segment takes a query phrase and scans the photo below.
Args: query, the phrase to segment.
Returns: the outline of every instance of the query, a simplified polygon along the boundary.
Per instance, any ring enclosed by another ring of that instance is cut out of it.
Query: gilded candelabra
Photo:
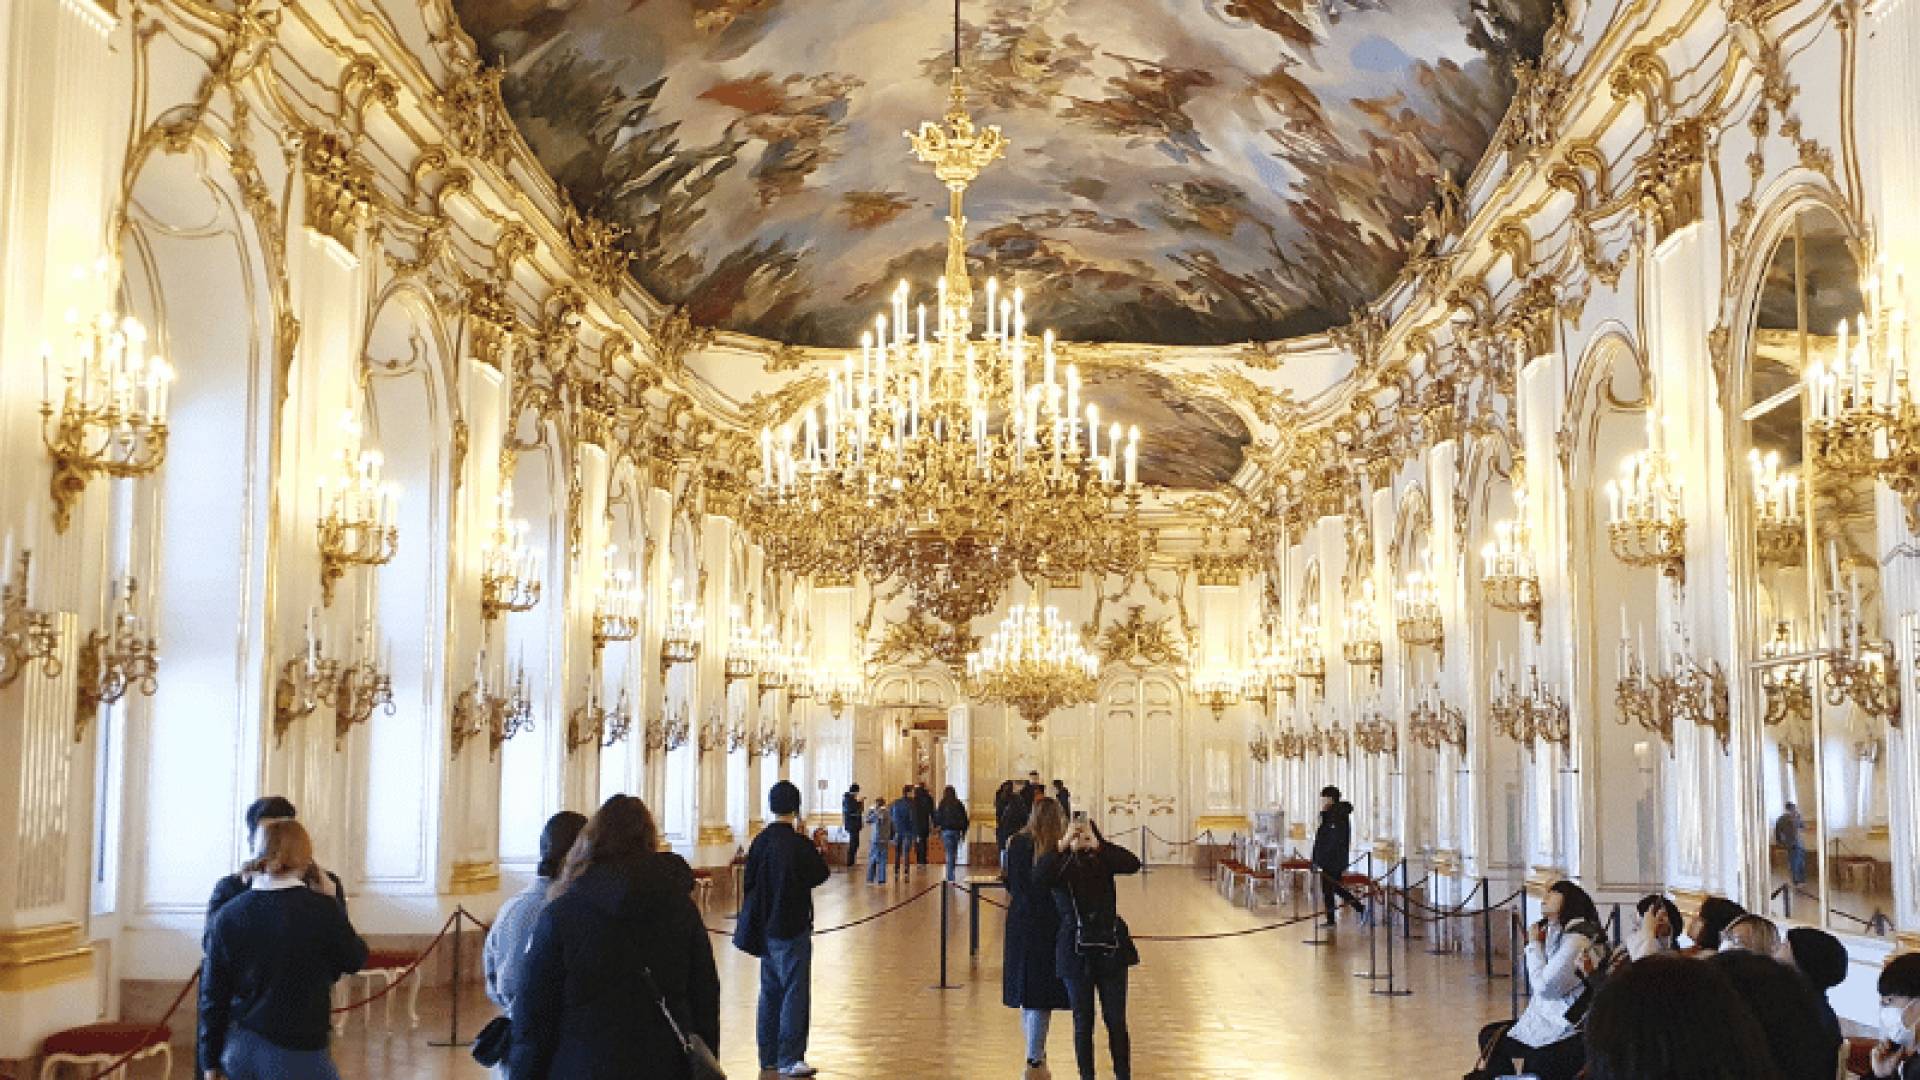
[[[1884,260],[1870,274],[1864,286],[1864,309],[1851,327],[1843,320],[1836,328],[1836,350],[1830,364],[1812,364],[1803,379],[1812,417],[1806,426],[1814,460],[1827,471],[1851,481],[1879,478],[1902,499],[1910,528],[1920,528],[1920,404],[1909,368],[1903,274],[1896,268],[1890,274]]]
[[[349,410],[340,421],[344,440],[336,455],[336,471],[331,480],[320,479],[316,523],[317,542],[320,555],[323,606],[331,606],[337,584],[351,566],[384,566],[396,556],[398,544],[397,509],[398,487],[381,481],[384,459],[379,451],[360,448],[361,426]]]
[[[1801,565],[1806,551],[1805,519],[1798,495],[1799,478],[1795,473],[1781,473],[1778,452],[1770,452],[1763,455],[1756,449],[1748,452],[1751,476],[1756,557],[1761,566],[1788,568]]]
[[[473,684],[456,695],[452,711],[451,744],[453,754],[457,756],[466,742],[482,734],[487,735],[490,757],[496,757],[505,742],[519,733],[533,728],[533,707],[524,663],[515,665],[502,692],[495,692],[489,684],[485,656],[483,652],[476,660]]]
[[[727,651],[723,663],[723,682],[729,686],[736,682],[756,679],[761,663],[760,649],[761,637],[750,624],[743,620],[740,611],[737,607],[732,610]]]
[[[1308,755],[1308,737],[1290,728],[1282,730],[1274,739],[1274,753],[1283,760],[1302,760]]]
[[[697,737],[698,749],[704,754],[718,751],[727,745],[729,732],[727,723],[719,708],[709,710],[708,718],[700,727]]]
[[[788,688],[793,655],[780,642],[772,627],[762,627],[759,650],[760,660],[756,677],[756,687],[762,693],[773,692]]]
[[[1813,716],[1813,695],[1808,661],[1788,659],[1802,653],[1802,647],[1794,639],[1791,627],[1786,620],[1776,622],[1773,637],[1762,647],[1762,658],[1766,666],[1762,669],[1761,682],[1764,699],[1763,724],[1768,727],[1810,724]]]
[[[483,549],[481,561],[482,605],[483,620],[491,622],[504,612],[525,612],[535,606],[541,597],[542,585],[538,572],[539,554],[528,545],[529,524],[525,520],[512,518],[513,500],[511,490],[502,492],[499,501],[499,513],[490,540]]]
[[[663,708],[649,717],[645,731],[645,746],[651,752],[673,752],[685,746],[691,737],[691,729],[689,713],[686,703],[682,701],[671,717],[666,716]]]
[[[803,649],[796,647],[790,657],[786,677],[786,689],[787,697],[790,702],[797,703],[812,699],[815,695],[815,688],[812,674],[807,666],[809,661]]]
[[[1435,750],[1446,744],[1464,752],[1467,734],[1464,712],[1442,697],[1439,687],[1435,684],[1420,694],[1409,714],[1408,727],[1410,736],[1427,748]]]
[[[1731,736],[1730,692],[1724,670],[1717,660],[1710,659],[1703,666],[1683,648],[1676,650],[1661,670],[1649,670],[1638,650],[1627,644],[1624,633],[1616,665],[1620,673],[1615,687],[1616,719],[1622,725],[1636,725],[1661,737],[1671,748],[1679,723],[1712,729],[1725,749],[1729,744]]]
[[[106,313],[86,322],[69,312],[67,320],[74,346],[57,357],[52,344],[42,347],[42,438],[53,465],[51,487],[56,531],[64,532],[71,522],[73,508],[93,476],[138,477],[155,471],[165,459],[168,437],[168,390],[173,371],[160,356],[146,354],[147,331],[137,319]],[[98,271],[104,276],[108,263],[102,259]]]
[[[968,679],[978,699],[1003,703],[1016,711],[1026,723],[1029,734],[1038,737],[1045,718],[1057,709],[1093,701],[1098,690],[1099,657],[1086,648],[1079,632],[1051,606],[1042,607],[1045,590],[1037,588],[1027,604],[1015,605],[980,650],[967,656],[966,669]]]
[[[1609,503],[1608,537],[1611,551],[1619,560],[1633,566],[1656,568],[1675,582],[1684,582],[1687,525],[1678,481],[1673,477],[1668,459],[1660,447],[1658,421],[1650,411],[1648,420],[1649,446],[1624,460],[1620,477],[1605,485]]]
[[[776,757],[783,761],[791,761],[799,759],[804,753],[807,746],[807,739],[803,734],[793,733],[780,736]]]
[[[130,577],[115,592],[120,601],[107,631],[90,631],[80,649],[77,674],[78,694],[73,740],[81,743],[100,706],[117,703],[132,688],[149,697],[157,692],[159,663],[156,641],[136,607],[137,584]]]
[[[607,706],[600,690],[597,671],[589,683],[586,701],[569,714],[566,742],[569,752],[597,743],[602,748],[609,748],[626,739],[632,724],[631,708],[625,687],[619,691],[611,709]]]
[[[1868,717],[1899,727],[1902,719],[1899,689],[1892,677],[1895,660],[1892,642],[1866,639],[1867,620],[1861,597],[1861,586],[1857,569],[1850,572],[1846,589],[1840,588],[1841,566],[1837,543],[1828,542],[1828,581],[1825,636],[1829,644],[1823,651],[1826,661],[1822,679],[1827,704],[1837,706],[1850,702]]]
[[[1295,631],[1290,668],[1294,680],[1307,683],[1314,699],[1324,698],[1327,668],[1323,629],[1320,621],[1318,606],[1311,606]]]
[[[0,584],[0,689],[11,686],[28,667],[39,662],[46,677],[58,678],[64,667],[58,657],[60,630],[54,625],[53,614],[32,608],[30,597],[32,553],[24,550],[14,557],[11,536],[6,544],[6,558],[0,565],[12,564],[14,572],[4,584]]]
[[[846,669],[836,667],[828,670],[815,685],[815,697],[828,708],[831,715],[838,720],[848,706],[862,703],[864,699],[864,681],[855,673]]]
[[[1411,648],[1430,647],[1444,657],[1444,617],[1437,584],[1430,572],[1414,571],[1397,593],[1397,634],[1400,641]]]
[[[1195,699],[1210,710],[1217,721],[1221,718],[1226,710],[1240,703],[1243,699],[1243,678],[1221,668],[1195,672],[1192,681],[1192,689]]]
[[[667,610],[667,619],[661,643],[661,669],[663,676],[674,666],[693,663],[698,659],[701,647],[701,635],[704,629],[704,621],[695,602],[682,599],[683,583],[676,577],[670,587],[670,600]]]
[[[1370,684],[1377,684],[1384,664],[1384,646],[1376,616],[1377,606],[1373,584],[1370,580],[1362,585],[1362,594],[1350,603],[1344,627],[1343,658],[1349,666],[1366,670]]]
[[[1568,706],[1558,693],[1542,681],[1536,667],[1530,666],[1525,684],[1509,678],[1503,666],[1496,674],[1496,682],[1489,709],[1495,730],[1525,747],[1531,756],[1537,743],[1546,742],[1564,747],[1570,744],[1571,729]]]
[[[1494,539],[1483,548],[1482,588],[1488,603],[1497,610],[1520,614],[1534,625],[1536,640],[1540,638],[1542,598],[1539,579],[1530,544],[1530,530],[1526,521],[1523,489],[1515,489],[1515,519],[1496,524]]]
[[[1273,755],[1273,744],[1264,729],[1258,729],[1255,734],[1248,742],[1249,757],[1254,761],[1263,764],[1269,761]]]
[[[607,644],[631,641],[638,637],[641,627],[642,596],[630,571],[614,567],[617,548],[609,544],[606,553],[601,584],[596,596],[593,618],[592,642],[596,660]]]
[[[1355,742],[1364,753],[1375,756],[1391,756],[1398,753],[1398,730],[1377,708],[1365,710],[1355,723]]]

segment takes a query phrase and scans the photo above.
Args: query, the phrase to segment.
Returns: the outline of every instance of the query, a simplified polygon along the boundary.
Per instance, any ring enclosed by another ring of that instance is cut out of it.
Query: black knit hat
[[[1341,791],[1337,786],[1329,785],[1321,790],[1320,795],[1324,798],[1329,798],[1337,801],[1341,799]]]
[[[782,780],[773,785],[769,793],[769,810],[777,816],[797,814],[801,806],[801,794],[798,788],[789,781]]]
[[[1844,944],[1832,934],[1812,928],[1801,927],[1788,930],[1786,938],[1795,965],[1814,986],[1823,991],[1836,987],[1846,980],[1849,962],[1849,954]]]
[[[571,850],[588,820],[584,815],[571,811],[561,811],[549,818],[542,830],[539,845],[539,860],[535,873],[542,878],[553,878],[558,877]]]
[[[297,816],[296,807],[285,796],[273,795],[259,798],[253,801],[245,811],[244,818],[249,834],[254,833],[262,820],[292,819]]]

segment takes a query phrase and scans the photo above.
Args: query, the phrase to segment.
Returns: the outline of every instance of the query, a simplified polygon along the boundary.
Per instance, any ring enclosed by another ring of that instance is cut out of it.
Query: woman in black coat
[[[1057,973],[1055,958],[1060,918],[1050,891],[1037,885],[1033,879],[1034,851],[1056,851],[1067,825],[1061,806],[1050,798],[1037,803],[1025,829],[1007,840],[1004,872],[1010,899],[1004,938],[1003,981],[1003,1005],[1021,1010],[1028,1070],[1044,1069],[1051,1011],[1071,1007],[1066,988]]]
[[[1052,890],[1059,921],[1055,951],[1055,966],[1066,986],[1073,1016],[1076,1063],[1082,1080],[1091,1080],[1095,1077],[1093,1026],[1095,996],[1106,1026],[1117,1080],[1130,1080],[1130,1042],[1126,1017],[1127,969],[1140,959],[1118,910],[1114,877],[1137,873],[1142,865],[1132,852],[1107,842],[1088,819],[1075,820],[1055,849],[1041,855],[1032,873],[1035,885]]]
[[[509,1072],[517,1080],[627,1080],[641,1076],[678,1080],[690,1076],[685,1056],[658,1004],[656,986],[683,1032],[701,1037],[717,1052],[719,1040],[719,981],[707,934],[691,896],[693,873],[680,856],[658,850],[658,833],[649,811],[637,797],[618,795],[609,799],[585,827],[532,934],[513,1006]]]

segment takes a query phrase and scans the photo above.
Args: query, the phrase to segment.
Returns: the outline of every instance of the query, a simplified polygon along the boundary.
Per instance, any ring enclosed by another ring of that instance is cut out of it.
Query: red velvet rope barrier
[[[359,1001],[332,1009],[331,1013],[336,1015],[360,1009],[380,999],[395,990],[411,976],[450,933],[456,921],[463,917],[463,911],[457,910],[448,917],[436,936],[420,954],[397,976],[393,978],[379,991]]]
[[[916,902],[942,886],[943,882],[936,882],[903,901],[890,907],[849,922],[822,930],[813,931],[811,936],[817,937],[842,931],[873,921],[896,912]],[[717,936],[730,937],[734,932],[730,930],[706,927],[707,933]]]

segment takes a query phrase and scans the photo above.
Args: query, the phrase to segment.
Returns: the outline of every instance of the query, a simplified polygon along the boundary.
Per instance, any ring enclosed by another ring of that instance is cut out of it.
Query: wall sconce
[[[511,491],[503,491],[499,499],[499,515],[489,541],[483,548],[481,557],[482,611],[484,621],[492,622],[503,612],[524,612],[535,606],[540,598],[543,587],[538,575],[539,555],[526,544],[530,526],[525,520],[512,518],[513,501]]]
[[[691,736],[689,713],[686,705],[683,701],[670,720],[666,717],[663,710],[656,712],[649,718],[645,732],[645,743],[647,750],[655,752],[671,752],[684,747]]]
[[[1508,677],[1503,660],[1495,674],[1495,686],[1489,709],[1496,731],[1527,748],[1530,757],[1534,752],[1536,744],[1542,742],[1568,747],[1571,735],[1569,710],[1564,700],[1541,680],[1537,668],[1530,665],[1525,685]]]
[[[1750,450],[1749,455],[1754,513],[1756,559],[1762,567],[1792,567],[1800,564],[1806,550],[1805,520],[1798,496],[1799,477],[1792,473],[1782,474],[1779,469],[1779,456],[1776,451],[1762,455],[1758,450]]]
[[[1417,571],[1410,574],[1405,586],[1398,590],[1397,634],[1400,640],[1409,647],[1432,647],[1443,660],[1445,639],[1444,622],[1438,589],[1429,569],[1425,572]]]
[[[698,734],[698,748],[703,753],[718,751],[726,744],[729,734],[727,724],[719,709],[715,708],[709,711],[707,720],[702,724]]]
[[[162,357],[146,355],[147,330],[137,319],[106,312],[85,323],[70,311],[66,319],[74,344],[71,352],[58,360],[59,387],[55,390],[55,352],[51,343],[42,347],[43,391],[41,409],[43,443],[54,464],[51,486],[56,531],[63,533],[70,526],[73,508],[94,474],[133,478],[154,472],[166,459],[168,390],[174,374]],[[95,270],[104,279],[110,264],[102,258]]]
[[[320,700],[335,711],[335,750],[343,749],[345,740],[353,727],[367,723],[376,709],[391,717],[396,711],[391,678],[392,662],[390,644],[383,658],[377,655],[372,624],[368,621],[356,637],[353,661],[338,669],[334,678],[320,685]]]
[[[1253,761],[1264,764],[1269,761],[1273,753],[1273,745],[1265,731],[1261,728],[1248,743],[1249,756]]]
[[[1435,683],[1421,692],[1409,715],[1409,734],[1427,749],[1436,750],[1446,744],[1464,752],[1467,735],[1464,712],[1442,698],[1439,686]]]
[[[1774,635],[1762,648],[1763,667],[1761,681],[1764,698],[1763,725],[1774,728],[1793,721],[1796,726],[1811,723],[1813,711],[1813,696],[1807,661],[1792,659],[1805,655],[1803,647],[1794,637],[1790,623],[1783,620],[1776,623]]]
[[[1828,542],[1829,579],[1834,585],[1827,591],[1826,666],[1822,678],[1827,704],[1837,706],[1850,701],[1870,718],[1886,721],[1894,729],[1902,725],[1900,694],[1891,674],[1895,661],[1891,642],[1865,640],[1865,619],[1857,570],[1850,572],[1848,589],[1839,588],[1841,566],[1836,542]]]
[[[1222,718],[1225,710],[1240,703],[1242,699],[1242,679],[1233,673],[1220,669],[1196,673],[1192,680],[1192,687],[1196,700],[1211,710],[1216,722]]]
[[[1676,650],[1668,664],[1658,671],[1649,671],[1638,651],[1628,644],[1623,633],[1618,661],[1620,676],[1616,684],[1616,703],[1620,725],[1635,724],[1661,736],[1671,749],[1679,722],[1714,730],[1724,750],[1730,746],[1731,728],[1730,699],[1725,673],[1718,661],[1710,659],[1704,667],[1683,649]]]
[[[617,548],[610,544],[605,553],[601,586],[596,597],[593,619],[592,643],[596,660],[607,644],[631,641],[638,636],[641,626],[641,592],[634,586],[631,572],[614,566]]]
[[[808,741],[803,734],[794,733],[781,736],[777,757],[784,761],[789,761],[797,760],[805,751]]]
[[[1355,741],[1362,751],[1371,756],[1394,756],[1398,750],[1398,731],[1375,706],[1364,711],[1355,723]]]
[[[815,696],[828,707],[830,714],[836,719],[840,718],[847,706],[863,703],[864,690],[862,680],[845,669],[833,668],[823,677],[815,689]]]
[[[138,586],[131,577],[113,591],[121,600],[107,631],[91,631],[80,648],[77,674],[78,696],[73,738],[75,744],[84,740],[87,731],[99,708],[120,701],[130,688],[150,697],[157,692],[159,659],[156,642],[134,604]]]
[[[667,621],[661,645],[661,661],[663,677],[673,666],[693,663],[698,659],[701,645],[700,637],[705,625],[694,601],[682,601],[683,583],[677,577],[671,584],[671,596],[667,613]]]
[[[759,647],[760,637],[749,624],[742,620],[740,608],[734,607],[731,611],[728,648],[723,662],[723,683],[729,686],[736,682],[755,678],[760,666]]]
[[[495,694],[488,679],[486,651],[482,650],[475,658],[474,682],[456,696],[452,712],[451,744],[453,755],[457,757],[466,742],[484,733],[488,736],[490,758],[496,757],[502,745],[520,732],[534,728],[533,709],[524,661],[516,663],[508,678],[504,692]]]
[[[762,693],[774,692],[787,688],[789,680],[790,654],[781,644],[772,627],[763,625],[760,632],[759,654],[760,658],[756,679],[757,690]]]
[[[589,680],[587,700],[570,713],[566,741],[569,753],[596,742],[603,749],[612,747],[627,738],[632,724],[631,710],[627,693],[624,686],[619,692],[612,708],[606,707],[599,688],[598,670]]]
[[[1537,642],[1541,636],[1542,598],[1537,570],[1530,548],[1530,530],[1526,521],[1524,488],[1516,488],[1514,493],[1515,511],[1513,521],[1496,523],[1494,540],[1483,548],[1482,587],[1489,604],[1497,610],[1519,614],[1533,624]]]
[[[360,449],[361,427],[350,411],[344,414],[340,424],[348,440],[338,452],[337,471],[331,482],[326,477],[318,481],[319,497],[316,529],[321,561],[322,605],[331,607],[336,584],[350,566],[377,566],[387,564],[397,553],[398,533],[396,519],[398,492],[396,485],[382,483],[383,456],[377,451]]]
[[[1363,668],[1366,672],[1370,683],[1378,683],[1384,663],[1384,645],[1376,617],[1377,606],[1373,584],[1370,580],[1362,585],[1362,594],[1350,603],[1346,617],[1342,650],[1343,657],[1349,666]]]
[[[1678,584],[1684,584],[1684,571],[1686,522],[1682,505],[1680,484],[1671,475],[1669,463],[1659,445],[1659,421],[1651,410],[1647,420],[1649,446],[1624,460],[1620,479],[1607,482],[1606,489],[1610,506],[1608,532],[1610,549],[1618,560],[1635,567],[1654,567]]]
[[[1324,698],[1327,669],[1323,629],[1320,622],[1319,608],[1315,605],[1308,608],[1300,625],[1296,628],[1291,667],[1294,679],[1310,683],[1312,692],[1316,698]]]
[[[5,558],[0,567],[11,564],[15,572],[0,587],[0,689],[11,686],[26,668],[37,662],[47,678],[57,678],[64,670],[57,654],[61,632],[54,625],[52,613],[36,610],[31,606],[30,593],[32,552],[24,549],[15,558],[12,537],[6,540]]]

